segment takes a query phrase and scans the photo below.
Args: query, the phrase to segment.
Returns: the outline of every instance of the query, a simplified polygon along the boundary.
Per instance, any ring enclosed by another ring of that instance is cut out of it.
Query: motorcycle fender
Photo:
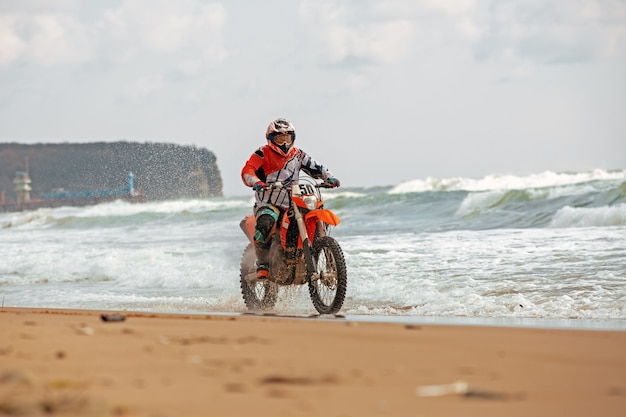
[[[321,210],[316,210],[308,213],[307,218],[311,218],[317,222],[318,219],[327,224],[335,226],[339,224],[340,220],[338,216],[334,214],[331,210],[323,209],[319,209]]]
[[[240,223],[240,227],[244,233],[253,244],[254,242],[254,237],[256,221],[254,214],[250,214],[245,217]]]
[[[332,211],[324,209],[320,209],[308,213],[305,218],[306,225],[308,237],[310,242],[313,242],[318,220],[322,221],[323,223],[328,224],[335,226],[340,223],[339,217],[335,215]]]

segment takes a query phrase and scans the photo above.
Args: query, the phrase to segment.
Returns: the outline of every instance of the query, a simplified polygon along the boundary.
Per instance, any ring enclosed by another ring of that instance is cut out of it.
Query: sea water
[[[343,220],[331,233],[343,247],[348,271],[348,291],[341,314],[351,319],[431,323],[552,326],[560,327],[626,329],[626,171],[599,171],[568,173],[546,172],[525,177],[491,176],[480,179],[456,178],[415,180],[388,187],[346,187],[325,192],[326,206]],[[133,204],[120,201],[85,207],[64,207],[0,214],[0,302],[5,307],[31,307],[212,314],[240,314],[246,311],[239,287],[239,262],[247,241],[238,224],[252,209],[252,195]],[[274,313],[288,315],[315,314],[306,287],[282,289]]]

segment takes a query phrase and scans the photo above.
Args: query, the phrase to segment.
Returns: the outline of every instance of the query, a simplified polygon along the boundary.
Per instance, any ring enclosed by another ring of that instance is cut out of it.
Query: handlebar
[[[264,190],[277,190],[285,188],[290,187],[294,181],[293,180],[289,180],[284,182],[278,181],[267,183]],[[325,179],[322,183],[312,184],[315,188],[325,188],[329,189],[334,187]]]
[[[333,185],[331,184],[326,180],[325,181],[319,184],[316,184],[315,187],[320,188],[333,188]]]

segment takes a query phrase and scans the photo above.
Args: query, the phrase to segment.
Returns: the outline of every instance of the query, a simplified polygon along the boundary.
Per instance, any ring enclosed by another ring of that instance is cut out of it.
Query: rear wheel
[[[278,288],[277,284],[265,280],[261,281],[256,279],[256,268],[255,266],[256,256],[253,244],[251,242],[244,251],[241,262],[240,269],[240,282],[243,298],[246,306],[249,310],[256,311],[265,310],[273,308],[276,302],[278,292]]]
[[[347,288],[347,273],[344,256],[340,246],[334,238],[328,236],[324,236],[316,239],[312,249],[313,263],[316,271],[308,271],[308,283],[310,296],[316,310],[321,314],[336,314],[341,308],[344,301]]]

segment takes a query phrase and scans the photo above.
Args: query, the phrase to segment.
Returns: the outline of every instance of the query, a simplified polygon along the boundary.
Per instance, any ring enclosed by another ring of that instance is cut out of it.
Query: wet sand
[[[358,322],[335,319],[286,318],[266,316],[176,315],[123,312],[124,321],[102,321],[101,312],[91,311],[0,308],[0,415],[46,416],[50,415],[103,416],[326,416],[626,416],[626,332],[458,326],[445,326]],[[114,319],[113,312],[106,312],[107,318]]]

